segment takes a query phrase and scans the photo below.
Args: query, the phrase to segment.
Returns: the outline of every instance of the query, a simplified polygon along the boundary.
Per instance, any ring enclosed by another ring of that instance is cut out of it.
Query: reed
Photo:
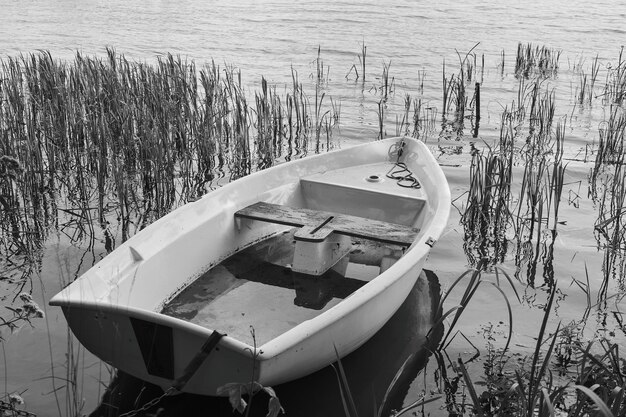
[[[401,136],[403,135],[410,136],[409,129],[410,131],[409,115],[411,108],[412,103],[410,94],[406,94],[404,101],[404,111],[401,120],[396,114],[396,136]]]
[[[544,140],[551,135],[551,128],[554,120],[555,108],[555,95],[554,90],[547,87],[543,91],[541,87],[541,83],[538,81],[533,84],[529,99],[530,103],[529,126],[529,148],[531,153],[536,152],[540,153],[544,151],[544,145],[550,141]]]
[[[466,94],[466,88],[463,76],[457,77],[454,73],[448,79],[444,73],[443,82],[443,96],[442,119],[442,130],[450,129],[457,136],[461,136],[463,131],[464,125],[465,113],[468,101]]]
[[[537,76],[543,78],[548,78],[555,77],[558,72],[561,50],[551,49],[545,46],[534,46],[530,43],[526,44],[518,43],[516,58],[515,73],[517,77],[529,78],[533,76]]]
[[[337,360],[335,364],[330,364],[336,375],[339,389],[342,401],[343,409],[345,417],[358,417],[358,412],[349,384],[342,362],[335,345],[334,348]]]
[[[366,47],[364,40],[361,45],[361,53],[357,55],[359,63],[359,67],[354,63],[344,78],[349,79],[350,74],[353,72],[355,73],[356,80],[362,79],[362,83],[365,84],[366,67],[367,45]],[[361,69],[361,73],[359,75],[359,68]]]
[[[383,98],[382,97],[378,103],[377,115],[378,117],[378,134],[377,139],[380,140],[386,137],[386,132],[384,128],[385,112],[386,108],[386,104]]]
[[[526,136],[521,155],[525,163],[518,203],[515,225],[517,243],[515,256],[517,268],[516,275],[520,275],[523,264],[527,266],[527,281],[533,286],[539,261],[543,261],[543,270],[544,282],[549,285],[553,285],[553,243],[557,233],[558,217],[565,170],[562,159],[565,124],[564,120],[554,132],[555,96],[551,88],[542,89],[540,80],[537,80],[531,84],[523,87],[528,92],[524,95],[523,104],[531,110],[526,111],[528,119]],[[544,233],[549,233],[551,239],[544,239]]]
[[[443,101],[442,110],[442,133],[450,132],[457,137],[463,136],[465,119],[470,118],[475,127],[474,131],[477,135],[476,105],[480,83],[474,83],[474,93],[472,99],[469,99],[468,86],[472,79],[478,79],[478,67],[476,55],[473,51],[478,45],[478,43],[463,56],[457,51],[459,66],[458,72],[450,75],[446,74],[446,62],[443,63],[442,80]],[[482,81],[484,68],[484,55],[481,64],[480,77]],[[469,110],[470,116],[465,115]]]
[[[391,77],[391,81],[389,78],[389,72],[391,65],[391,60],[387,63],[383,63],[383,68],[381,78],[381,85],[379,89],[381,91],[381,95],[386,102],[389,96],[394,92],[395,77]]]
[[[361,47],[361,54],[357,57],[359,57],[359,61],[362,71],[362,76],[364,82],[366,78],[366,65],[367,47],[364,41],[363,40]]]
[[[291,154],[292,150],[303,150],[306,155],[307,141],[311,127],[311,120],[309,114],[309,105],[308,98],[305,94],[302,84],[299,81],[297,72],[292,69],[292,91],[290,95],[288,92],[285,99],[286,107],[287,127],[289,132],[287,136],[287,160],[291,159]]]
[[[426,78],[426,71],[423,69],[417,72],[417,93],[422,96],[424,95],[424,85]]]
[[[4,237],[17,235],[23,230],[41,230],[51,202],[42,190],[54,190],[71,202],[68,211],[80,217],[85,232],[93,234],[93,218],[101,224],[112,211],[130,225],[130,213],[145,213],[152,221],[178,205],[206,193],[215,181],[226,175],[234,179],[271,165],[279,157],[291,158],[294,152],[306,155],[309,135],[316,139],[316,150],[324,143],[329,147],[333,130],[339,121],[338,105],[317,89],[313,110],[294,70],[292,90],[283,97],[262,78],[260,90],[252,94],[255,106],[248,106],[248,95],[243,91],[240,73],[230,67],[221,68],[213,62],[199,68],[192,62],[170,55],[159,57],[154,65],[130,61],[109,48],[105,58],[86,57],[78,53],[72,62],[58,62],[47,52],[3,60],[0,64],[2,97],[0,115],[2,169],[9,173],[13,162],[24,168],[19,177],[3,178],[4,188],[2,204],[13,208],[2,213],[7,219]],[[319,75],[328,78],[328,70],[317,56]],[[15,247],[28,243],[13,238]],[[15,218],[15,212],[28,217]]]
[[[485,151],[473,150],[470,171],[470,186],[462,219],[465,233],[465,251],[471,265],[477,265],[482,261],[495,265],[503,260],[509,245],[506,235],[514,234],[516,267],[528,264],[528,281],[533,282],[539,255],[543,252],[544,272],[547,281],[551,281],[552,246],[544,237],[544,230],[552,236],[551,242],[556,238],[559,208],[562,195],[565,167],[562,161],[565,123],[559,123],[555,132],[552,127],[554,118],[554,92],[549,89],[543,90],[538,82],[527,85],[521,80],[518,101],[505,109],[501,116],[500,135],[494,146],[487,145]],[[516,199],[511,194],[511,184],[520,184],[519,193]],[[519,164],[523,166],[520,177],[513,174],[513,167]]]
[[[324,67],[324,63],[321,57],[321,46],[318,46],[317,57],[315,61],[316,68],[315,83],[320,86],[328,84],[329,80],[330,68],[329,66]]]
[[[282,120],[282,110],[279,102],[277,103],[275,99],[276,95],[271,89],[268,93],[267,81],[262,77],[261,92],[255,94],[256,110],[256,121],[257,140],[256,138],[257,148],[258,168],[261,169],[273,165],[275,158],[281,147],[280,141],[282,136],[280,120]]]
[[[611,106],[609,110],[609,115],[608,119],[602,122],[599,127],[599,140],[591,176],[593,184],[596,182],[598,175],[604,167],[616,166],[624,163],[626,150],[624,144],[626,125],[626,115],[620,107],[616,106]]]
[[[584,71],[579,74],[579,84],[577,98],[578,104],[582,105],[583,104],[591,105],[594,95],[594,91],[595,85],[599,71],[600,67],[598,61],[598,56],[597,54],[594,60],[593,60],[590,74],[586,74]]]
[[[604,250],[603,269],[603,280],[598,296],[598,302],[606,299],[609,282],[613,278],[621,279],[626,271],[626,233],[623,227],[626,215],[624,208],[626,204],[626,172],[624,168],[626,161],[626,151],[624,144],[626,129],[626,115],[620,107],[612,106],[609,113],[609,118],[600,125],[598,147],[594,164],[589,176],[589,192],[591,199],[598,205],[598,215],[594,226],[599,248]]]
[[[494,265],[503,261],[508,251],[508,241],[506,237],[506,232],[509,225],[510,214],[513,148],[509,129],[505,128],[503,123],[501,147],[497,149],[488,148],[486,155],[477,151],[473,153],[470,168],[470,186],[467,194],[466,207],[462,215],[461,221],[464,231],[464,249],[471,266],[480,265]],[[507,117],[505,112],[503,120]]]
[[[334,113],[337,108],[331,98],[331,107],[327,109],[324,108],[324,100],[326,96],[322,83],[318,81],[315,85],[314,108],[314,118],[315,148],[315,152],[319,153],[325,143],[325,148],[329,149],[333,130],[335,126],[339,121],[339,113]],[[325,136],[325,141],[323,140]]]
[[[472,51],[479,45],[477,44],[462,58],[459,56],[462,70],[464,66],[464,78],[467,83],[477,82],[482,83],[484,79],[484,55],[481,55],[480,61],[478,58],[478,55]]]
[[[603,96],[606,104],[622,105],[626,100],[626,60],[623,55],[624,48],[622,45],[619,55],[617,64],[611,66],[606,77],[605,90]]]
[[[533,286],[538,264],[542,262],[544,281],[549,285],[553,285],[553,243],[557,236],[558,217],[566,165],[562,163],[565,122],[559,123],[554,131],[555,98],[553,89],[543,88],[541,82],[537,80],[529,84],[521,79],[519,86],[518,100],[504,110],[501,118],[499,139],[494,146],[487,145],[485,150],[474,149],[470,169],[470,185],[461,222],[465,231],[464,248],[470,265],[496,265],[503,261],[508,252],[510,244],[508,236],[514,235],[515,275],[519,280],[522,268],[526,267],[526,281]],[[513,175],[513,167],[521,162],[523,166],[521,177]],[[511,184],[520,184],[518,198],[512,197]]]
[[[401,118],[396,116],[396,136],[404,135],[409,136],[426,141],[429,135],[435,132],[437,125],[437,108],[427,105],[422,97],[413,98],[410,94],[406,94],[404,100],[404,109]]]
[[[453,114],[456,121],[462,121],[465,113],[467,102],[465,80],[465,76],[463,70],[461,69],[458,74],[453,74],[448,77],[445,71],[446,66],[444,61],[443,68],[443,97],[442,116],[449,114]]]

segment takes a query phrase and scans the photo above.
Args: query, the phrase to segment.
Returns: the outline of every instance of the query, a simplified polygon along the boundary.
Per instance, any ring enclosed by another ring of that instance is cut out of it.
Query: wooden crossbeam
[[[235,212],[236,217],[245,218],[302,228],[294,234],[296,240],[315,242],[322,242],[332,233],[403,246],[410,246],[417,238],[419,229],[403,225],[337,213],[301,208],[296,208],[263,202],[258,202]]]

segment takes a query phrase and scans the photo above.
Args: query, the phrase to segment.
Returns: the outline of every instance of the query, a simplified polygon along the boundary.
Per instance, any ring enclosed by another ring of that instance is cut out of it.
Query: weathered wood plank
[[[410,246],[418,235],[419,229],[403,225],[342,214],[302,208],[295,208],[263,202],[258,202],[234,213],[236,217],[246,218],[298,227],[303,227],[293,236],[298,240],[317,242],[322,241],[332,232],[358,238],[362,238],[376,241],[404,246]]]
[[[322,223],[327,217],[325,213],[307,209],[295,208],[263,202],[258,202],[236,212],[234,216],[264,221],[291,226],[300,227],[307,225],[315,226]]]

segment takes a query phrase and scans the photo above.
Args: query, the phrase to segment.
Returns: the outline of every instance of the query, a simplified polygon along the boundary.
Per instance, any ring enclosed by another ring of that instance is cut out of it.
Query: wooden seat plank
[[[417,238],[419,229],[403,225],[343,214],[303,208],[296,208],[263,202],[258,202],[236,212],[234,216],[238,217],[269,222],[303,228],[294,234],[296,240],[315,242],[321,242],[332,232],[356,238],[362,238],[375,241],[403,246],[410,246]]]
[[[298,209],[280,205],[263,202],[258,202],[240,210],[235,213],[235,217],[240,217],[297,227],[301,227],[308,225],[320,224],[327,218],[324,213],[313,210],[298,208]]]

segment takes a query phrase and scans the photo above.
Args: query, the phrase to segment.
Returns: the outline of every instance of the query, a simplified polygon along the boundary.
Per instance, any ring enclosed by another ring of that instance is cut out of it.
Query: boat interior
[[[248,246],[213,267],[189,285],[163,306],[162,313],[222,332],[252,346],[260,346],[301,323],[314,317],[331,308],[392,266],[418,236],[427,203],[422,189],[401,187],[386,175],[394,164],[382,163],[336,170],[299,179],[299,204],[285,205],[261,201],[242,208],[234,214],[238,229],[269,223],[281,226],[277,233]]]

